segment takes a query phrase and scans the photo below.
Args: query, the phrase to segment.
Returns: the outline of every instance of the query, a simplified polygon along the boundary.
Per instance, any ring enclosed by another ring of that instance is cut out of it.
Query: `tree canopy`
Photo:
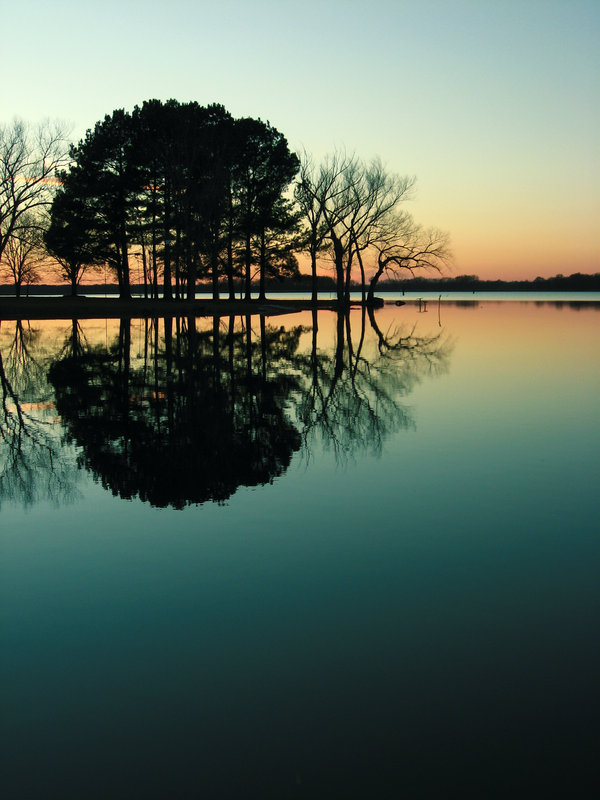
[[[23,228],[43,228],[46,253],[56,262],[59,276],[69,283],[73,295],[86,272],[102,265],[114,274],[121,298],[130,298],[132,283],[143,284],[146,297],[193,300],[199,282],[211,285],[214,300],[225,287],[231,300],[239,289],[247,301],[257,285],[260,299],[265,299],[266,281],[300,275],[297,256],[304,252],[310,259],[313,300],[317,298],[318,269],[329,263],[334,275],[338,302],[348,304],[353,276],[359,274],[364,299],[372,300],[376,284],[383,275],[395,277],[400,270],[441,270],[450,258],[447,234],[419,226],[403,207],[413,194],[415,177],[393,174],[376,158],[366,161],[338,150],[316,165],[306,153],[300,158],[290,150],[286,137],[268,122],[248,117],[235,119],[222,105],[152,99],[128,112],[118,108],[99,122],[65,155],[64,138],[59,127],[42,126],[34,137],[22,123],[0,129],[0,157],[3,171],[0,198],[0,257],[15,237],[24,241]],[[45,219],[39,213],[48,206],[50,210]]]
[[[299,167],[298,157],[290,151],[285,137],[268,123],[249,118],[235,120],[221,105],[201,106],[197,103],[150,100],[129,114],[120,108],[104,118],[70,151],[71,165],[59,175],[62,185],[52,209],[50,243],[55,255],[65,261],[87,263],[107,262],[117,278],[121,297],[130,297],[131,257],[136,256],[142,259],[145,285],[158,296],[160,275],[164,298],[194,296],[197,279],[211,279],[215,298],[219,298],[219,280],[226,277],[232,298],[234,278],[243,277],[248,298],[255,269],[264,285],[264,276],[289,272],[292,252],[288,235],[297,223],[285,194]],[[88,240],[82,249],[82,223]],[[77,207],[84,215],[71,213]]]

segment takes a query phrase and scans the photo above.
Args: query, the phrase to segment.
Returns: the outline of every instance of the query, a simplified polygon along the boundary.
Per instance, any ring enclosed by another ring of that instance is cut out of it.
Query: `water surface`
[[[598,499],[600,311],[592,304],[432,302],[377,310],[374,324],[357,308],[348,319],[320,311],[316,334],[311,313],[263,319],[47,322],[1,323],[0,574],[3,797],[14,798],[262,797],[535,796],[553,788],[575,797],[594,772],[598,743]]]

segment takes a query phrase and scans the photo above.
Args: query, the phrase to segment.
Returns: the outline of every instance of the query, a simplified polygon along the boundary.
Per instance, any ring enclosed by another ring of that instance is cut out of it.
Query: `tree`
[[[95,210],[87,191],[81,185],[80,174],[77,168],[63,175],[63,182],[56,194],[52,206],[49,224],[43,235],[43,239],[46,250],[56,263],[59,276],[70,285],[72,297],[77,294],[77,288],[86,272],[91,268],[95,268],[109,258],[109,253],[104,251],[101,244],[98,240]]]
[[[175,251],[177,275],[181,274],[185,281],[188,299],[194,299],[197,277],[211,278],[214,300],[219,298],[220,254],[225,245],[230,173],[230,146],[233,121],[229,113],[220,105],[200,106],[195,102],[177,106],[176,126],[172,133],[170,149],[176,158],[172,162],[174,228],[177,247]]]
[[[77,146],[71,148],[71,168],[59,174],[65,188],[57,197],[47,243],[64,268],[73,287],[84,264],[105,262],[115,271],[123,299],[130,297],[129,260],[135,246],[140,246],[146,283],[150,274],[155,297],[158,289],[159,262],[162,266],[164,299],[186,295],[193,300],[198,278],[211,279],[214,299],[219,297],[219,278],[226,273],[231,298],[234,293],[235,264],[242,263],[247,298],[249,298],[253,267],[260,276],[260,297],[264,297],[266,276],[293,274],[298,270],[293,253],[297,214],[285,194],[300,165],[297,156],[290,152],[285,137],[268,123],[250,118],[235,120],[221,105],[150,100],[130,114],[119,108],[96,125]],[[90,244],[84,248],[84,232]]]
[[[0,275],[8,276],[14,284],[16,297],[21,297],[22,286],[29,286],[40,281],[40,269],[44,260],[44,254],[42,238],[42,232],[38,224],[34,220],[32,212],[21,215],[19,226],[7,239],[0,268]]]
[[[253,238],[257,237],[259,245],[260,296],[264,300],[264,284],[267,263],[264,254],[264,244],[267,232],[292,227],[293,215],[284,213],[283,195],[299,169],[299,158],[290,151],[285,137],[268,123],[250,118],[236,120],[235,135],[238,151],[233,173],[237,210],[237,225],[243,248],[244,284],[246,301],[251,299],[251,286],[253,255]]]
[[[296,203],[299,209],[300,218],[304,224],[304,235],[301,241],[301,249],[309,253],[311,266],[311,292],[313,304],[317,302],[318,290],[317,263],[319,256],[326,250],[328,239],[328,227],[324,215],[325,200],[330,195],[336,175],[336,170],[317,169],[309,154],[303,152],[301,160],[300,169],[294,193]]]
[[[226,272],[233,297],[233,258],[235,230],[232,171],[236,154],[233,119],[223,106],[215,104],[204,107],[195,102],[181,104],[172,99],[163,104],[160,100],[150,100],[135,108],[132,115],[133,135],[132,155],[140,172],[134,216],[138,221],[136,233],[143,248],[147,248],[154,283],[156,287],[160,262],[162,266],[164,298],[168,299],[185,291],[189,299],[194,298],[197,278],[211,278],[214,300],[219,298],[219,277]]]
[[[283,197],[274,202],[266,212],[262,220],[255,240],[258,252],[259,297],[261,301],[266,299],[265,285],[267,279],[275,279],[282,281],[287,278],[296,278],[300,276],[297,259],[295,253],[298,249],[298,215],[294,210],[291,202]]]
[[[299,200],[304,218],[313,273],[315,275],[317,255],[327,243],[335,267],[338,302],[348,303],[352,270],[355,263],[359,266],[364,295],[366,282],[363,254],[381,237],[381,231],[389,229],[400,204],[411,197],[415,181],[414,177],[389,174],[377,157],[367,163],[341,152],[336,152],[326,158],[317,170],[306,158],[296,195]]]
[[[166,205],[165,176],[163,150],[166,139],[165,130],[165,107],[160,100],[150,100],[143,103],[142,107],[136,106],[133,113],[134,147],[142,166],[144,188],[139,197],[135,215],[138,226],[138,235],[143,254],[148,248],[150,281],[154,298],[158,297],[159,287],[159,264],[162,268],[166,295],[171,290],[170,276],[167,272],[167,264],[160,259],[160,252],[163,248],[166,234],[165,229],[164,216]]]
[[[93,240],[96,258],[106,261],[116,274],[121,298],[127,299],[131,298],[129,260],[129,254],[132,220],[132,200],[139,187],[139,174],[132,156],[132,135],[131,116],[121,109],[117,109],[110,115],[106,115],[103,121],[97,123],[93,131],[88,130],[85,139],[71,149],[70,154],[72,165],[69,173],[60,173],[61,180],[65,182],[73,171],[77,174],[76,183],[79,194],[77,199],[86,204],[93,213]]]
[[[371,278],[368,293],[368,303],[373,304],[374,292],[380,277],[385,274],[395,277],[403,270],[413,275],[416,269],[433,270],[439,273],[451,260],[451,254],[448,234],[435,228],[424,229],[416,223],[409,214],[405,213],[392,217],[381,227],[372,244],[377,256],[377,267]]]
[[[0,126],[0,262],[11,237],[19,237],[33,217],[50,204],[56,185],[56,172],[64,168],[68,160],[68,147],[65,128],[60,123],[47,121],[33,128],[20,120],[15,120],[12,124]]]

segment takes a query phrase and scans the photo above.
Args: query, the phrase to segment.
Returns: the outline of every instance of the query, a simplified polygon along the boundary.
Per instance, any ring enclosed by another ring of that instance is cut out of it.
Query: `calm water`
[[[597,779],[600,598],[599,587],[600,305],[500,302],[430,303],[377,310],[374,325],[356,309],[348,320],[320,311],[316,333],[311,313],[259,319],[45,322],[0,324],[0,597],[2,797],[8,798],[348,798],[545,796],[550,789],[583,798],[586,778]]]

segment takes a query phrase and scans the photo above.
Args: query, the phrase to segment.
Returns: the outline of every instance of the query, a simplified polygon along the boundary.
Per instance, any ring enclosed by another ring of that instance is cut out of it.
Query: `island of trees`
[[[367,162],[338,150],[316,165],[308,153],[292,153],[284,136],[267,122],[251,118],[234,118],[222,105],[149,100],[129,113],[119,108],[97,123],[78,144],[69,145],[61,127],[47,122],[34,129],[19,121],[0,127],[0,264],[0,293],[35,294],[34,287],[52,272],[74,297],[85,277],[86,285],[103,274],[104,286],[114,284],[122,301],[141,294],[149,300],[194,300],[197,291],[210,291],[214,300],[250,300],[253,292],[264,303],[267,289],[309,291],[314,304],[320,291],[332,292],[339,306],[348,305],[351,291],[360,291],[364,302],[373,305],[376,289],[425,291],[530,290],[599,290],[600,276],[579,274],[525,282],[481,281],[475,276],[441,276],[452,259],[446,232],[418,225],[405,207],[414,190],[415,177],[390,174],[377,158]],[[309,266],[309,274],[300,273],[299,259]]]
[[[79,143],[68,146],[61,128],[47,123],[34,130],[19,122],[0,128],[0,271],[18,295],[41,279],[42,268],[52,263],[59,280],[75,295],[84,277],[88,282],[95,271],[107,271],[125,301],[132,296],[132,284],[148,298],[193,299],[199,286],[209,286],[213,299],[242,297],[249,301],[254,290],[263,301],[268,283],[303,282],[297,259],[303,255],[310,267],[309,286],[314,301],[320,288],[317,268],[329,262],[337,301],[346,304],[357,274],[364,299],[371,299],[380,278],[423,270],[440,271],[451,257],[446,233],[418,225],[403,206],[412,196],[415,178],[390,174],[377,158],[367,162],[338,150],[316,165],[308,154],[291,153],[285,137],[267,122],[251,118],[234,118],[223,106],[150,100],[128,112],[118,109],[96,124]]]

